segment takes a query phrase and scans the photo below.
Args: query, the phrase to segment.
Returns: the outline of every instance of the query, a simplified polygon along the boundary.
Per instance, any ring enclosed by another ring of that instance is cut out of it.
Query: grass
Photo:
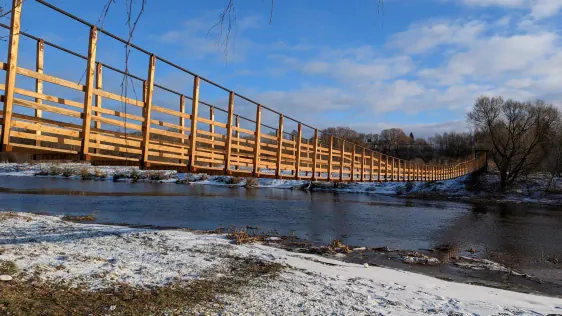
[[[247,178],[245,187],[248,188],[253,188],[258,186],[258,180],[255,178]]]
[[[136,288],[123,284],[119,284],[112,288],[96,291],[90,291],[84,288],[72,287],[62,284],[45,283],[37,279],[33,280],[17,280],[4,283],[0,290],[0,314],[19,315],[131,315],[198,314],[201,307],[215,310],[213,314],[219,312],[222,306],[219,296],[225,294],[237,294],[244,287],[257,278],[275,277],[283,269],[281,265],[250,258],[238,258],[229,260],[227,267],[228,272],[225,277],[213,279],[209,278],[186,282],[177,282],[163,286],[146,289],[142,288]]]
[[[0,261],[0,275],[10,275],[12,276],[18,273],[19,270],[17,266],[13,261],[1,260]]]
[[[92,179],[93,175],[93,174],[90,173],[88,168],[85,167],[80,170],[80,173],[82,180],[88,180]]]
[[[12,211],[8,211],[6,212],[0,212],[0,221],[4,221],[10,219],[14,219],[18,218],[19,219],[23,219],[27,222],[32,221],[32,218],[28,216],[22,215]]]
[[[67,178],[73,175],[74,171],[70,168],[64,168],[62,171],[62,175]]]
[[[90,214],[88,215],[79,215],[75,216],[71,215],[66,215],[61,218],[66,221],[79,222],[91,222],[96,220],[96,218],[94,214]]]

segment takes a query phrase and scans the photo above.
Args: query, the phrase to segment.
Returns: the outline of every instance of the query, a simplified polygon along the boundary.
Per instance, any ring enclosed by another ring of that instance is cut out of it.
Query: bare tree
[[[502,191],[522,174],[528,173],[539,164],[545,155],[540,146],[552,137],[560,116],[558,111],[551,105],[545,104],[542,100],[538,100],[533,103],[509,100],[505,101],[502,97],[487,97],[483,96],[477,99],[472,110],[467,116],[468,121],[475,128],[487,134],[487,145],[492,157],[500,172],[500,184]]]

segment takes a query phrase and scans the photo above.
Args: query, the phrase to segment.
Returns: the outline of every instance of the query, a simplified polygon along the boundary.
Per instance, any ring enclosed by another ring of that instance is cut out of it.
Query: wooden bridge
[[[442,165],[418,164],[380,153],[334,136],[324,134],[317,129],[243,96],[130,43],[130,49],[146,56],[146,76],[138,76],[109,65],[98,58],[99,38],[123,44],[127,41],[80,19],[42,0],[25,1],[13,0],[10,25],[0,24],[9,34],[7,56],[0,56],[0,70],[6,72],[5,84],[1,84],[3,108],[1,112],[1,150],[36,154],[39,158],[76,159],[91,161],[95,164],[137,165],[143,168],[166,169],[246,176],[341,181],[429,181],[455,178],[482,168],[486,163],[486,156],[480,155],[461,163]],[[40,4],[42,8],[89,28],[89,33],[84,33],[84,47],[88,46],[87,55],[82,55],[71,50],[22,31],[21,17],[30,1]],[[85,80],[84,84],[43,71],[57,66],[44,67],[46,47],[60,51],[70,58],[82,60]],[[187,78],[184,85],[188,91],[177,91],[158,83],[164,79],[156,75],[156,69],[161,65],[180,73]],[[135,99],[119,90],[104,89],[103,82],[124,77],[133,85],[138,84],[143,94]],[[23,51],[19,41],[24,37],[36,43],[36,52]],[[216,89],[208,97],[225,101],[225,109],[211,104],[201,92]],[[34,61],[22,59],[34,55]],[[155,98],[156,92],[167,97]],[[36,65],[26,69],[21,65]],[[71,90],[73,97],[65,97]],[[46,85],[52,93],[47,93]]]

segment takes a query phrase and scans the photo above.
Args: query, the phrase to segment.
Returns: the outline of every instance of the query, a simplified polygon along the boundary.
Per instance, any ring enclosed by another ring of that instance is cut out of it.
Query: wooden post
[[[281,176],[281,169],[282,155],[283,135],[283,127],[284,117],[283,115],[279,115],[279,126],[277,132],[277,144],[278,142],[277,154],[276,169],[275,175],[278,180]]]
[[[299,122],[298,125],[297,135],[296,146],[296,156],[295,169],[295,173],[296,179],[299,179],[300,175],[301,157],[302,137],[302,123]]]
[[[378,182],[381,182],[382,160],[382,153],[379,152],[378,156],[378,160],[377,175]]]
[[[102,64],[98,62],[96,66],[95,87],[96,89],[100,89],[101,90],[103,86],[103,66]],[[96,107],[101,108],[102,106],[102,97],[98,95],[94,95],[94,103]],[[94,122],[94,128],[97,129],[101,129],[102,126],[100,121],[96,120]],[[102,117],[101,112],[97,111],[95,115],[98,118]],[[95,152],[95,153],[99,153],[101,149],[97,148],[96,147]],[[99,141],[94,141],[98,144],[99,144]]]
[[[370,154],[370,182],[373,182],[374,180],[374,153],[371,149]]]
[[[44,73],[44,42],[41,38],[37,43],[36,62],[36,69],[37,73],[42,74]],[[36,92],[42,95],[43,91],[43,80],[39,79],[35,79],[35,84]],[[42,118],[42,110],[38,109],[35,109],[35,118]],[[41,124],[37,123],[38,130],[37,130],[35,135],[40,136],[41,134],[40,128]],[[42,104],[42,98],[35,98],[35,103]],[[36,146],[41,146],[41,141],[38,137],[36,140]]]
[[[237,163],[238,163],[235,167],[236,171],[240,169],[240,150],[238,146],[240,146],[240,133],[238,129],[240,128],[240,126],[239,115],[236,115],[235,118],[235,125],[236,127],[235,134],[237,149],[236,147],[237,159]]]
[[[386,159],[385,164],[385,180],[387,183],[389,179],[388,174],[389,176],[389,159],[388,155],[385,155]]]
[[[148,161],[149,156],[150,142],[151,116],[151,112],[152,102],[154,90],[154,80],[155,70],[156,56],[151,54],[149,61],[148,74],[146,84],[146,97],[144,101],[143,116],[144,120],[143,129],[143,140],[141,165],[144,169],[150,166]]]
[[[318,144],[318,130],[316,129],[314,130],[313,147],[313,158],[312,175],[312,179],[310,180],[316,180],[317,172],[316,173],[317,168],[317,164]]]
[[[328,170],[327,181],[331,181],[332,180],[333,162],[333,153],[334,137],[332,136],[330,136],[329,143],[328,162]]]
[[[351,181],[354,181],[355,179],[354,175],[356,162],[355,163],[356,157],[356,146],[355,143],[352,147],[353,149],[352,153],[351,170]]]
[[[391,163],[390,161],[391,171],[391,181],[394,181],[395,179],[395,158],[393,157],[391,157]]]
[[[253,176],[258,178],[259,174],[259,165],[260,155],[261,125],[261,106],[259,103],[256,108],[256,115],[255,138],[254,150],[253,165]]]
[[[214,160],[214,152],[215,146],[214,144],[215,136],[213,135],[210,136],[210,141],[212,142],[211,147],[210,160],[211,160],[210,164],[210,168],[214,166],[213,162]],[[212,105],[209,108],[209,120],[213,122],[215,121],[215,109]],[[209,132],[214,134],[215,132],[215,125],[213,124],[209,124]]]
[[[226,130],[227,128],[226,142],[225,159],[224,166],[225,164],[224,170],[226,174],[231,174],[231,156],[232,148],[231,144],[232,140],[232,128],[233,124],[234,106],[234,102],[235,96],[233,91],[230,91],[229,95],[229,99],[227,123]]]
[[[363,182],[364,182],[364,177],[365,167],[364,163],[365,161],[366,152],[365,148],[362,148],[361,162],[360,166],[361,168],[360,181]]]
[[[11,147],[9,144],[11,120],[12,116],[15,84],[17,69],[18,53],[20,29],[22,4],[23,0],[13,0],[12,5],[11,20],[8,49],[8,65],[6,71],[4,104],[2,122],[2,135],[0,141],[0,151],[11,151]]]
[[[179,110],[181,114],[185,114],[185,96],[180,94],[179,105],[180,103]],[[185,118],[182,116],[180,116],[179,119],[179,125],[182,129],[180,130],[180,134],[185,135],[185,132],[183,128],[185,127]],[[182,154],[181,152],[182,158],[184,155],[184,149],[182,146]],[[185,140],[183,138],[180,143],[185,144]],[[179,162],[180,164],[182,163],[181,158]]]
[[[342,139],[341,159],[340,164],[340,181],[343,182],[344,176],[345,157],[345,140]]]
[[[397,171],[398,179],[397,178],[398,182],[400,182],[402,181],[401,172],[401,161],[402,160],[398,159],[398,167]]]
[[[82,136],[82,141],[81,158],[88,161],[91,159],[89,155],[89,144],[91,125],[91,118],[94,83],[95,70],[96,66],[95,62],[96,58],[97,36],[97,30],[95,26],[93,26],[90,31],[86,77],[85,92],[83,113]]]
[[[199,100],[199,96],[200,76],[194,76],[193,92],[192,99],[192,107],[191,118],[190,135],[189,162],[189,170],[195,173],[196,169],[195,163],[196,159],[197,130],[198,112]]]

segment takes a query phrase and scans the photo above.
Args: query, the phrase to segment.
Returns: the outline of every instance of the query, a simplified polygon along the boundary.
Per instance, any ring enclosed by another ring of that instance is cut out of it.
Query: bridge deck
[[[377,152],[327,134],[214,83],[132,44],[131,48],[147,55],[147,76],[139,77],[108,65],[96,58],[99,35],[108,35],[103,39],[126,43],[126,41],[90,25],[88,52],[85,56],[21,31],[21,1],[15,1],[10,26],[0,25],[10,31],[7,62],[0,62],[0,72],[5,72],[6,80],[0,87],[2,101],[0,142],[2,151],[16,151],[34,154],[43,159],[81,159],[91,161],[96,164],[133,165],[151,169],[172,169],[219,174],[231,174],[245,176],[350,181],[425,181],[450,179],[475,171],[485,165],[485,156],[479,156],[460,163],[441,165],[417,164]],[[80,72],[85,74],[85,84],[54,75],[60,62],[45,68],[45,45],[86,64]],[[169,78],[157,74],[156,69],[161,66],[179,72],[184,78],[189,91],[177,91],[159,84]],[[124,76],[142,90],[141,96],[122,93],[114,86],[103,83],[120,82]],[[21,36],[36,41],[36,51],[21,53],[19,44]],[[203,98],[226,104],[226,109],[219,108]],[[67,15],[79,23],[84,22],[57,8],[56,13]],[[34,55],[34,61],[21,59]],[[35,63],[34,69],[22,67]],[[52,6],[45,6],[45,10],[53,10]]]

